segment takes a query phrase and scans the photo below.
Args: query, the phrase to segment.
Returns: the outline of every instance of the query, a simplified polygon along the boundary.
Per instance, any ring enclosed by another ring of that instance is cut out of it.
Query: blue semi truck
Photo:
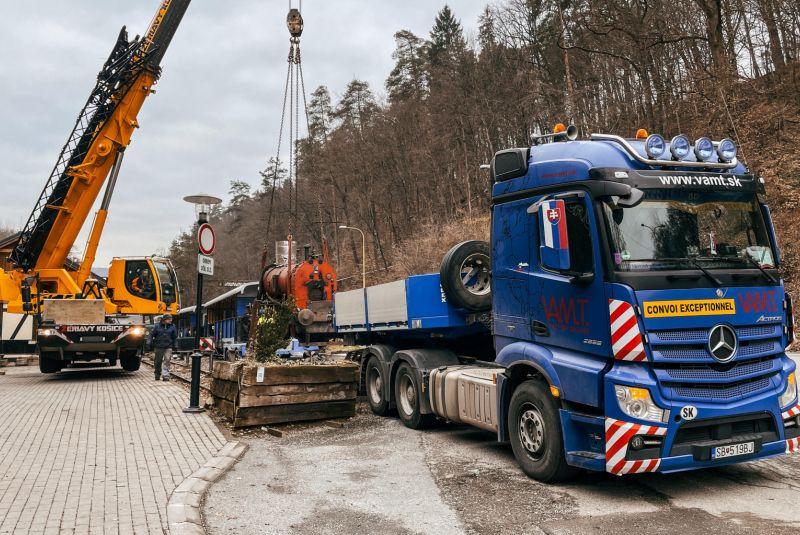
[[[362,380],[370,407],[379,416],[395,411],[406,426],[419,429],[438,419],[469,424],[496,434],[498,441],[509,441],[524,473],[543,482],[567,479],[583,469],[619,474],[680,471],[760,459],[800,450],[800,417],[794,363],[785,353],[794,336],[792,304],[779,276],[779,254],[762,180],[737,161],[735,143],[701,138],[693,144],[683,135],[667,141],[657,134],[634,139],[596,134],[580,141],[573,127],[535,138],[533,146],[499,151],[492,160],[491,243],[472,241],[455,246],[444,258],[439,272],[335,295],[335,327],[350,343],[361,345]]]

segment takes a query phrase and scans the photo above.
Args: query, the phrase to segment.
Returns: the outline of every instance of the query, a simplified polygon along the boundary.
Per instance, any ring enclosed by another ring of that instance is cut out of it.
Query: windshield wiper
[[[723,286],[723,282],[715,277],[715,276],[701,266],[692,258],[686,257],[688,258],[661,258],[657,260],[676,262],[682,262],[687,261],[699,270],[705,275],[713,282],[719,286]]]
[[[758,263],[754,260],[746,253],[741,257],[735,257],[737,258],[741,258],[745,260],[752,265],[759,269],[761,272],[771,283],[776,284],[778,281],[770,274]]]

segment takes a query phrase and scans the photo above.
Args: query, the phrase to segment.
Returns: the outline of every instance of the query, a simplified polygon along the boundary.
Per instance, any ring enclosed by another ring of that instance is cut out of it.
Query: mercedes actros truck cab
[[[621,474],[676,471],[717,466],[780,455],[800,450],[800,417],[794,363],[784,351],[793,341],[792,303],[778,274],[780,258],[762,180],[738,161],[734,142],[677,136],[668,142],[657,134],[633,139],[597,134],[580,141],[574,128],[557,127],[556,133],[536,137],[532,147],[499,151],[492,161],[491,243],[467,242],[452,249],[443,260],[440,272],[335,295],[335,327],[351,341],[365,346],[360,355],[368,402],[378,415],[396,410],[404,424],[415,429],[439,419],[470,424],[497,434],[498,441],[509,441],[524,473],[543,482],[565,479],[584,469]]]

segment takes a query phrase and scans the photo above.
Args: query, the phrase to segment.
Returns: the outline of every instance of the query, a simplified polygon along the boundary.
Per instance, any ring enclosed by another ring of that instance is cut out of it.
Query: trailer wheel
[[[491,250],[489,244],[482,241],[473,240],[461,243],[452,248],[445,256],[440,267],[440,281],[446,297],[454,306],[476,311],[487,310],[491,307],[492,302],[491,287]]]
[[[56,358],[52,358],[50,353],[41,353],[39,357],[39,367],[41,373],[50,374],[58,372],[63,368],[61,361]]]
[[[384,389],[386,384],[378,358],[373,356],[367,362],[365,370],[365,387],[367,400],[373,413],[379,416],[385,416],[389,414],[390,410],[390,406],[389,402],[384,395]]]
[[[121,366],[124,371],[134,372],[139,370],[141,363],[141,358],[137,355],[125,356],[127,355],[121,355],[120,360]]]
[[[412,429],[419,429],[427,427],[431,425],[435,419],[434,414],[422,414],[420,409],[421,403],[420,396],[423,395],[419,384],[411,367],[408,363],[404,362],[400,366],[397,372],[395,380],[395,397],[399,416],[405,426]]]
[[[564,442],[558,408],[547,386],[540,381],[526,381],[517,387],[512,396],[509,409],[508,423],[512,448],[519,465],[528,476],[543,482],[554,482],[570,479],[580,472],[578,468],[570,466],[566,463]]]

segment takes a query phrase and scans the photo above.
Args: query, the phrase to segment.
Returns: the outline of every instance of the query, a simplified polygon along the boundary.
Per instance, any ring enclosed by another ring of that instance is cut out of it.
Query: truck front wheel
[[[64,366],[58,358],[58,353],[55,353],[55,358],[51,358],[53,354],[44,352],[46,353],[40,353],[39,362],[40,373],[50,374],[55,373],[60,371]]]
[[[141,359],[136,353],[131,355],[121,355],[120,360],[121,366],[123,370],[131,372],[138,371],[140,367],[141,363]]]
[[[384,390],[386,384],[380,363],[377,357],[371,357],[367,362],[365,370],[366,392],[368,402],[373,413],[379,416],[386,416],[389,412],[389,401],[385,399]]]
[[[397,372],[395,383],[395,397],[400,418],[405,426],[412,429],[419,429],[427,427],[431,425],[435,419],[434,414],[421,414],[421,407],[421,389],[411,367],[408,363],[404,362],[400,366]]]
[[[509,409],[508,423],[512,448],[519,465],[528,476],[543,482],[555,482],[572,478],[578,473],[579,469],[566,464],[564,442],[558,408],[547,386],[542,381],[526,381],[517,387],[512,396]]]

